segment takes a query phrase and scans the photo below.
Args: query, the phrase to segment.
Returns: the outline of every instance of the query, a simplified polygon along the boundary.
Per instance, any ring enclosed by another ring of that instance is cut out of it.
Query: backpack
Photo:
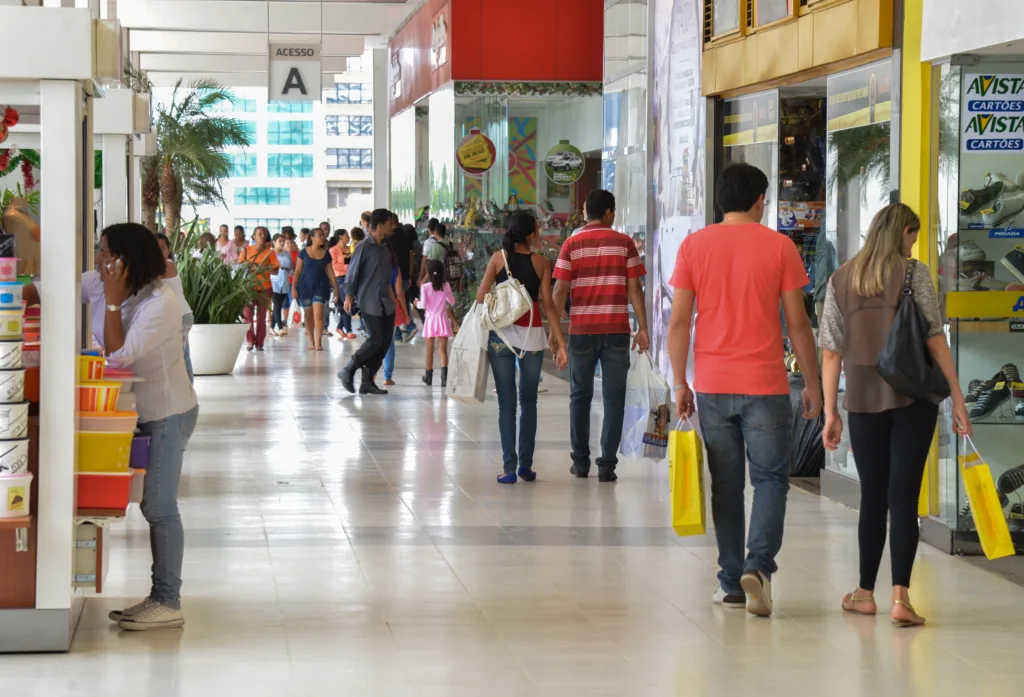
[[[463,279],[465,270],[463,261],[456,249],[453,242],[450,246],[446,245],[441,245],[445,247],[444,264],[446,281],[453,284]]]

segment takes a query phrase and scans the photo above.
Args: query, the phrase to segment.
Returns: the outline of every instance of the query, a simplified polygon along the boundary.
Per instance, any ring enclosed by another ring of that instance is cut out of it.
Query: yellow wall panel
[[[745,82],[758,81],[762,79],[759,75],[759,71],[761,67],[759,63],[758,47],[760,43],[759,36],[755,34],[743,42],[745,54]]]
[[[856,45],[858,12],[857,2],[847,2],[813,14],[814,24],[813,49],[813,62],[816,67],[857,55]]]
[[[717,49],[711,49],[703,52],[702,59],[702,94],[712,94],[716,92],[715,85],[715,78]]]
[[[757,51],[758,64],[757,77],[758,81],[770,79],[782,75],[791,74],[799,71],[799,32],[797,23],[790,23],[778,27],[774,30],[758,34]]]
[[[814,67],[813,58],[813,33],[814,21],[812,16],[803,16],[797,21],[798,31],[798,70],[806,70]]]
[[[868,52],[880,47],[891,47],[893,34],[893,13],[892,0],[858,0],[858,16],[856,49],[858,53]]]
[[[716,50],[715,89],[719,92],[740,87],[748,83],[745,78],[746,58],[744,41],[738,41],[720,46]]]

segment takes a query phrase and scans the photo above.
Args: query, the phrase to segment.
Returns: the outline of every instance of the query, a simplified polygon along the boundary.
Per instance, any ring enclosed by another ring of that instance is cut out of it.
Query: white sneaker
[[[153,603],[145,609],[117,623],[121,629],[131,631],[144,631],[158,629],[176,628],[184,626],[184,619],[181,611],[173,609],[159,603]]]
[[[120,622],[144,610],[155,602],[150,597],[146,597],[145,599],[123,610],[117,611],[111,611],[108,615],[109,619],[114,622]]]
[[[986,258],[986,252],[980,248],[974,240],[968,239],[960,242],[957,248],[958,257],[961,262],[970,261],[984,261]]]
[[[733,609],[743,609],[746,605],[746,599],[744,595],[740,594],[731,594],[727,593],[719,586],[713,596],[712,601],[714,604]]]
[[[1012,179],[1003,173],[988,173],[985,180],[985,184],[989,186],[998,182],[1003,183],[1004,187],[1003,191],[1006,192],[1016,191],[1020,188],[1015,179]]]
[[[771,581],[758,571],[747,571],[741,578],[741,585],[747,597],[746,609],[751,614],[762,617],[771,617],[773,610],[771,594]]]
[[[1011,193],[1002,195],[991,207],[982,212],[982,221],[986,226],[993,227],[1003,224],[1007,224],[1021,212],[1024,208],[1024,191],[1017,190]]]

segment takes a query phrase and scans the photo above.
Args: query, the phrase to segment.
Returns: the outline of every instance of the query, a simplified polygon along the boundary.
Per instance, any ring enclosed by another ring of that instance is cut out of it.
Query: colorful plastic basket
[[[94,382],[83,382],[79,384],[79,411],[84,413],[111,412],[115,411],[117,403],[121,390],[121,382],[96,381]]]

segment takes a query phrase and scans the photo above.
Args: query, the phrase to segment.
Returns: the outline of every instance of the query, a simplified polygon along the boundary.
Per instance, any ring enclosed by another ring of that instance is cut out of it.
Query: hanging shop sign
[[[549,150],[545,158],[545,173],[549,180],[557,184],[566,185],[576,183],[582,176],[585,169],[585,160],[580,150],[571,144],[569,140],[562,140]]]
[[[471,177],[480,177],[492,168],[496,161],[496,148],[493,142],[478,128],[472,128],[468,134],[456,145],[456,161],[465,174]]]
[[[891,87],[892,65],[891,60],[887,59],[864,67],[837,74],[827,79],[827,128],[830,132],[889,122],[891,117]]]
[[[778,91],[769,91],[725,101],[723,122],[724,130],[723,145],[730,146],[774,142],[778,141]]]
[[[268,99],[272,101],[320,101],[322,94],[322,79],[321,48],[319,44],[272,44],[270,46],[268,85]]]

